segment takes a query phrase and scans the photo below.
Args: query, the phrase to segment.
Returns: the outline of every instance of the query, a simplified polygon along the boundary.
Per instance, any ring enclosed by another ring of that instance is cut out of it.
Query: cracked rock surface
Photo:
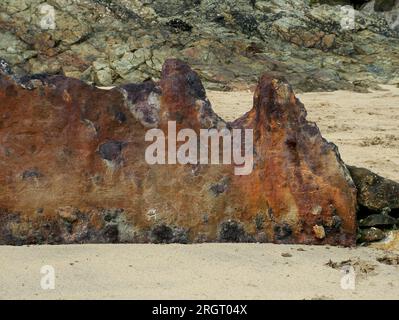
[[[160,70],[164,60],[170,57],[178,58],[190,64],[198,73],[207,88],[226,90],[256,86],[258,75],[266,71],[285,76],[298,91],[319,91],[343,89],[362,91],[376,87],[376,83],[399,84],[399,36],[399,1],[389,7],[379,5],[382,1],[372,1],[364,7],[356,7],[353,24],[349,29],[343,28],[351,18],[341,6],[352,2],[347,0],[328,2],[335,5],[326,5],[328,1],[294,0],[249,1],[245,0],[162,0],[1,0],[0,5],[0,57],[9,62],[18,74],[31,74],[40,73],[61,74],[101,86],[141,82],[150,79],[156,81],[160,80]]]

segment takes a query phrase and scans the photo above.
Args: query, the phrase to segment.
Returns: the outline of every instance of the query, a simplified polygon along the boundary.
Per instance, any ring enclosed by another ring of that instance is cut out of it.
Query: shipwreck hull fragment
[[[324,140],[315,124],[306,121],[306,112],[286,81],[265,75],[261,77],[255,93],[253,109],[241,118],[228,124],[213,112],[197,74],[181,61],[172,59],[165,62],[160,83],[149,82],[122,86],[106,91],[87,85],[77,80],[60,76],[45,76],[28,80],[29,86],[23,85],[16,78],[5,74],[0,77],[0,244],[122,242],[153,243],[238,242],[263,242],[354,245],[356,236],[356,189],[334,145]],[[148,129],[157,128],[167,131],[169,121],[176,121],[177,130],[189,128],[198,133],[200,129],[253,129],[254,143],[254,163],[252,174],[240,176],[234,174],[234,165],[174,164],[148,164],[145,160],[145,151],[149,144],[144,138]]]

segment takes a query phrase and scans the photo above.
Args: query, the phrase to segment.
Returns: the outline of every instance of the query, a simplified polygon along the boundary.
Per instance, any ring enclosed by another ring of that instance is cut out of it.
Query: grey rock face
[[[259,73],[270,71],[285,76],[297,90],[310,91],[345,89],[365,91],[373,83],[399,83],[399,71],[396,67],[399,63],[399,33],[389,12],[377,12],[368,5],[359,11],[352,12],[339,5],[333,6],[318,3],[312,0],[275,0],[271,1],[225,0],[167,0],[163,1],[153,0],[50,0],[45,3],[40,0],[3,0],[0,4],[0,56],[11,64],[16,73],[40,73],[63,74],[102,86],[149,80],[158,80],[160,67],[166,58],[180,58],[199,70],[206,87],[221,89],[242,88],[255,83]],[[341,5],[348,1],[336,1]]]
[[[377,15],[384,18],[388,23],[391,28],[397,32],[399,32],[399,0],[372,0],[364,6],[363,11],[366,12]]]

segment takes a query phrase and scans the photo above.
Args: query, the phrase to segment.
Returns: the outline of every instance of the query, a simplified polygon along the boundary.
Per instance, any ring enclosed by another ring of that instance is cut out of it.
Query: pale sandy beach
[[[376,260],[386,255],[384,251],[368,248],[359,248],[355,249],[311,246],[261,244],[212,244],[190,245],[123,245],[90,245],[11,247],[1,247],[0,276],[0,298],[5,299],[198,299],[399,299],[399,266],[387,265]],[[344,275],[339,267],[333,268],[337,262],[348,261],[343,264],[353,265],[356,274],[355,283],[355,290],[341,288],[341,280]],[[44,265],[50,265],[54,267],[56,278],[54,290],[42,290],[40,286],[40,268]]]
[[[355,249],[334,247],[261,244],[146,245],[93,245],[0,247],[0,299],[218,299],[399,299],[399,266],[385,264],[376,260],[389,256],[396,259],[399,252],[398,239],[385,245],[376,245],[381,249],[360,247]],[[349,92],[309,93],[299,95],[309,112],[309,119],[316,121],[324,137],[337,144],[345,162],[354,165],[367,167],[384,176],[399,181],[399,88],[384,86],[384,90],[366,94]],[[215,110],[227,120],[232,120],[251,108],[252,92],[207,92]],[[44,265],[54,266],[56,281],[55,290],[43,290],[40,286],[40,268]],[[342,265],[353,266],[356,276],[356,288],[347,290],[341,288]]]

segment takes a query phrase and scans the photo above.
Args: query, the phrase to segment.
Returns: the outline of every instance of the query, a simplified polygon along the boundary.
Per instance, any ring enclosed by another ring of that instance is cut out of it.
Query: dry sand
[[[35,299],[213,299],[399,299],[399,266],[387,265],[376,260],[386,255],[383,251],[369,248],[350,249],[321,246],[306,246],[259,244],[203,244],[199,245],[80,245],[60,246],[0,247],[0,298]],[[339,267],[335,269],[328,265],[330,260],[336,264],[350,259],[356,273],[355,290],[345,290],[341,288],[341,279],[344,275]],[[56,276],[55,289],[45,291],[40,288],[40,268],[44,265],[54,266]]]
[[[376,260],[387,255],[395,255],[394,262],[398,262],[399,238],[398,233],[389,238],[397,240],[375,246],[381,249],[361,247],[354,249],[320,246],[300,246],[264,244],[212,244],[190,245],[82,245],[60,246],[0,247],[0,299],[103,299],[107,298],[136,299],[359,299],[399,299],[399,266],[381,263]],[[316,121],[325,137],[337,144],[345,162],[354,165],[367,167],[384,176],[399,181],[399,88],[384,86],[384,90],[366,94],[349,92],[309,93],[298,95],[308,109],[310,120]],[[232,120],[250,109],[252,105],[252,92],[208,92],[215,110],[227,120]],[[43,291],[40,286],[40,268],[44,265],[54,266],[56,275],[56,286],[54,290]],[[348,261],[341,264],[353,265],[356,275],[356,290],[345,290],[341,288],[342,273],[339,266],[342,261]]]

